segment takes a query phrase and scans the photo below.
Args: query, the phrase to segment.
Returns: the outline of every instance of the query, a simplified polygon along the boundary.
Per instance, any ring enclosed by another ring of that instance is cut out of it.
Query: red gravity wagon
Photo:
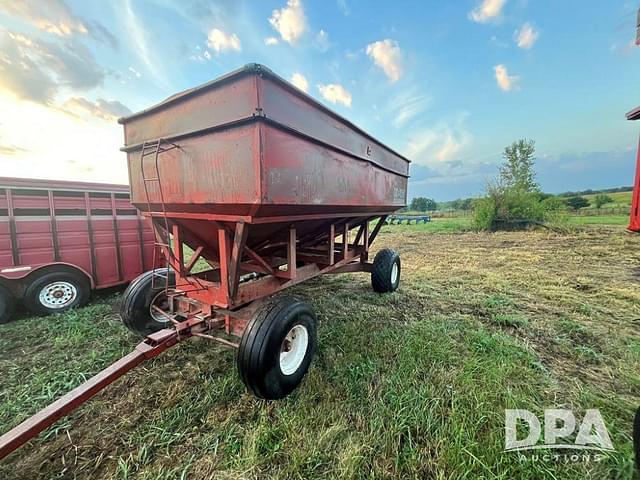
[[[316,342],[316,317],[310,305],[291,296],[270,296],[296,284],[325,273],[370,272],[373,290],[382,293],[398,289],[401,265],[399,255],[390,249],[380,250],[371,263],[368,252],[387,216],[406,204],[409,161],[263,66],[251,64],[204,85],[179,93],[148,109],[119,120],[124,125],[132,203],[153,221],[156,248],[163,253],[169,268],[155,268],[133,281],[123,296],[121,314],[126,327],[146,338],[133,352],[0,438],[1,458],[139,363],[190,337],[203,337],[237,349],[237,365],[241,378],[251,392],[262,399],[283,398],[297,387],[311,364]]]

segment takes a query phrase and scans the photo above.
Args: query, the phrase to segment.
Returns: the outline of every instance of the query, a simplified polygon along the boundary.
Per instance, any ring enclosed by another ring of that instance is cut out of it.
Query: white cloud
[[[131,66],[129,66],[128,69],[129,72],[131,72],[131,74],[137,78],[139,78],[142,76],[141,73],[136,70],[136,69]]]
[[[138,17],[134,12],[131,0],[123,0],[125,26],[127,31],[131,36],[131,43],[135,52],[157,83],[164,89],[170,89],[169,83],[161,61],[156,61],[161,57],[151,53],[147,41],[145,30]]]
[[[539,32],[528,22],[523,24],[520,30],[516,31],[515,34],[518,47],[525,49],[529,49],[533,47],[539,36]]]
[[[347,16],[350,14],[350,10],[346,0],[337,0],[337,6],[340,11],[343,15]]]
[[[404,89],[398,94],[391,98],[390,102],[392,109],[389,115],[393,116],[392,123],[398,128],[402,128],[412,120],[417,117],[426,110],[431,100],[429,96],[421,93],[414,87],[409,89]]]
[[[315,45],[321,52],[325,52],[331,47],[331,43],[330,43],[328,34],[322,29],[316,34],[315,41]]]
[[[265,45],[269,46],[272,45],[276,45],[280,42],[279,41],[276,37],[268,37],[264,39],[264,41]]]
[[[476,22],[485,23],[492,21],[500,17],[503,8],[507,0],[482,0],[469,14],[469,18]]]
[[[218,53],[224,52],[229,50],[236,51],[241,51],[241,44],[240,40],[236,34],[228,34],[217,28],[213,28],[208,35],[208,46]]]
[[[62,42],[51,42],[28,37],[22,34],[0,29],[0,90],[8,91],[20,98],[50,105],[63,87],[73,90],[86,90],[101,86],[104,82],[105,72],[101,66],[97,64],[90,50],[81,43],[67,39]]]
[[[303,35],[307,28],[305,14],[300,0],[287,0],[287,6],[279,10],[274,10],[269,20],[269,22],[272,26],[280,35],[282,39],[292,45],[296,43],[299,38]]]
[[[305,92],[308,92],[309,84],[307,79],[301,74],[297,72],[292,75],[291,80],[291,81],[296,87]]]
[[[82,118],[95,117],[110,122],[114,122],[120,117],[126,116],[132,113],[130,109],[120,102],[116,100],[105,100],[101,98],[94,102],[83,97],[71,97],[64,102],[62,106],[62,110],[72,115]]]
[[[441,122],[432,127],[424,128],[413,133],[404,151],[407,157],[417,164],[429,167],[442,172],[448,171],[454,162],[459,162],[463,153],[472,141],[472,135],[464,128],[464,121],[469,114],[464,113],[452,122]]]
[[[507,69],[505,65],[500,64],[494,67],[496,81],[499,88],[504,91],[510,91],[517,88],[520,78],[517,76],[513,76],[509,75]]]
[[[0,2],[0,10],[6,11],[9,15],[21,18],[31,23],[37,28],[46,32],[61,36],[70,36],[75,33],[79,33],[84,35],[88,34],[88,30],[81,18],[75,15],[63,1],[59,0],[36,0],[26,1],[12,1]]]
[[[371,57],[375,64],[383,70],[391,82],[395,82],[401,78],[403,74],[402,55],[401,49],[396,41],[388,39],[375,42],[367,46],[366,53]]]
[[[0,123],[0,137],[3,145],[9,145],[10,150],[4,149],[4,157],[0,164],[0,176],[31,177],[65,180],[79,180],[127,184],[127,172],[126,155],[118,150],[122,145],[122,126],[94,115],[73,116],[60,109],[47,107],[36,103],[17,100],[5,94],[0,94],[0,110],[12,121]],[[10,154],[11,161],[6,160]]]
[[[350,93],[340,84],[319,84],[318,89],[323,98],[330,102],[334,104],[340,103],[350,108],[352,102],[352,98]]]

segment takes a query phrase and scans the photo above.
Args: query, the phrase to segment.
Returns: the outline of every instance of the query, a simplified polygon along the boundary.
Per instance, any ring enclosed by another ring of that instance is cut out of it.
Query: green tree
[[[576,210],[587,207],[591,204],[589,202],[585,197],[579,196],[575,196],[573,197],[569,197],[566,201],[567,204],[571,209]]]
[[[609,203],[613,203],[613,198],[606,194],[599,194],[594,197],[594,202],[596,206],[597,209],[599,209],[604,205]]]
[[[466,198],[462,200],[460,204],[460,209],[465,211],[470,210],[473,208],[473,199],[471,198]]]
[[[416,211],[432,211],[436,210],[437,204],[434,200],[430,198],[420,197],[414,197],[411,202],[410,209]]]
[[[564,205],[560,199],[543,194],[535,180],[534,162],[535,146],[534,141],[521,139],[504,148],[504,162],[499,168],[499,175],[486,185],[486,196],[473,202],[474,211],[473,216],[474,225],[479,229],[492,230],[499,228],[517,228],[544,221],[550,221],[558,223],[563,215]]]
[[[505,161],[500,168],[500,182],[506,189],[514,189],[526,192],[539,192],[539,186],[535,180],[534,164],[535,160],[535,142],[532,140],[520,139],[505,148],[503,155]]]

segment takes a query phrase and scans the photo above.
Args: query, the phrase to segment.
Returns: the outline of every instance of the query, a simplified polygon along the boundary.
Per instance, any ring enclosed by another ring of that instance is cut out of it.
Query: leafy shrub
[[[566,200],[567,205],[571,208],[571,209],[576,210],[587,207],[591,204],[589,202],[585,197],[579,196],[574,196],[576,197],[571,197]]]
[[[558,223],[563,219],[565,206],[563,201],[557,197],[542,193],[535,181],[534,162],[534,141],[519,140],[506,148],[504,154],[505,163],[500,167],[499,176],[487,185],[487,196],[475,201],[474,206],[473,224],[475,228],[483,230],[493,230],[503,228],[525,227],[533,223],[548,222]]]

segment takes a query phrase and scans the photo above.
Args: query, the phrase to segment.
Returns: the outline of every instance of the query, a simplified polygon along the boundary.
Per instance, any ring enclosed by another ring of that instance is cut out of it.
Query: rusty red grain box
[[[140,151],[144,142],[159,139],[178,142],[181,148],[166,152],[159,160],[158,169],[162,184],[164,203],[173,211],[245,215],[254,217],[313,214],[334,212],[351,213],[394,211],[406,204],[409,160],[378,141],[356,126],[279,77],[264,66],[251,64],[213,81],[173,96],[150,108],[120,120],[125,129],[125,147],[128,157],[133,203],[140,209],[147,209],[141,161],[152,162],[151,156],[141,159]],[[153,205],[162,204],[158,185],[148,181],[149,199]],[[150,164],[144,164],[145,171],[154,169]]]

